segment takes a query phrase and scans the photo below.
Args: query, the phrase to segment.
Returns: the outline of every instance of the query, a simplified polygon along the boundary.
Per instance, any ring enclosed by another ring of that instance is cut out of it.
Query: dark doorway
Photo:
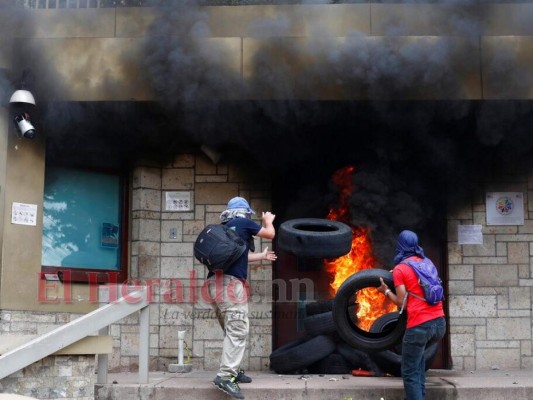
[[[333,279],[332,274],[325,269],[325,260],[319,259],[305,259],[280,251],[278,259],[275,264],[274,273],[274,291],[275,301],[273,307],[273,345],[274,349],[294,340],[303,338],[307,335],[303,322],[306,317],[306,303],[314,301],[322,303],[334,298],[335,294],[330,285]],[[421,232],[420,241],[427,256],[433,260],[443,281],[447,281],[446,241],[442,241],[440,236],[426,236]],[[451,368],[451,363],[449,339],[449,334],[443,339],[436,356],[432,364],[432,368],[446,369]],[[444,220],[438,227],[434,224],[434,228],[442,231],[445,227]],[[386,269],[393,268],[390,263],[381,267]]]

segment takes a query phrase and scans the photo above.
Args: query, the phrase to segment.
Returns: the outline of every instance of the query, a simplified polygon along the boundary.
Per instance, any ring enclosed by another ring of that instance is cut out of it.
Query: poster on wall
[[[101,236],[101,247],[106,248],[110,248],[114,249],[118,248],[119,244],[119,226],[115,224],[111,223],[106,223],[102,223]]]
[[[487,225],[524,225],[524,215],[523,192],[488,192],[486,195],[486,205]]]
[[[33,204],[30,204],[14,202],[12,204],[12,210],[11,223],[14,224],[25,225],[36,226],[37,220],[37,205]]]

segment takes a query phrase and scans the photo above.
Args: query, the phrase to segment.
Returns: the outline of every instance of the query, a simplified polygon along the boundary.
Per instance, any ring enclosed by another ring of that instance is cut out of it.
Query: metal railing
[[[115,301],[111,301],[97,309],[69,323],[59,327],[12,350],[0,356],[0,379],[16,372],[88,336],[92,336],[94,332],[98,331],[100,335],[107,334],[110,325],[140,310],[139,323],[139,383],[148,383],[149,351],[149,306],[148,291],[146,287],[127,287],[127,294]],[[98,358],[97,377],[97,383],[107,384],[108,359],[107,354],[100,354]],[[115,287],[117,293],[123,293],[122,286]]]

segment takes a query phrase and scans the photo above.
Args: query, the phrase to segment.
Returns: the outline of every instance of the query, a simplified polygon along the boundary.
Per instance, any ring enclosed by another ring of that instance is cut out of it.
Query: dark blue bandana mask
[[[403,260],[409,257],[416,255],[422,258],[425,257],[423,249],[418,244],[418,239],[417,234],[413,232],[408,230],[404,230],[399,234],[397,241],[397,246],[395,252],[395,256],[393,262],[394,266],[398,264]]]

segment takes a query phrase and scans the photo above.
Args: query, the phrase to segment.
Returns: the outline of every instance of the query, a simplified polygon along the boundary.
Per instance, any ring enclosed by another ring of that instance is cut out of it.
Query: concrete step
[[[252,383],[239,385],[247,400],[403,400],[404,396],[402,379],[397,377],[357,377],[350,375],[281,375],[265,372],[247,372],[253,379]],[[174,400],[221,400],[230,398],[211,384],[216,372],[202,371],[193,371],[185,373],[151,372],[148,384],[138,384],[138,375],[134,373],[109,374],[108,384],[97,384],[95,388],[95,400],[123,400],[127,399]],[[510,371],[477,371],[473,372],[441,370],[430,370],[427,374],[427,391],[426,400],[462,399],[467,400],[500,400],[504,399],[523,400],[533,399],[533,374],[528,370]]]

